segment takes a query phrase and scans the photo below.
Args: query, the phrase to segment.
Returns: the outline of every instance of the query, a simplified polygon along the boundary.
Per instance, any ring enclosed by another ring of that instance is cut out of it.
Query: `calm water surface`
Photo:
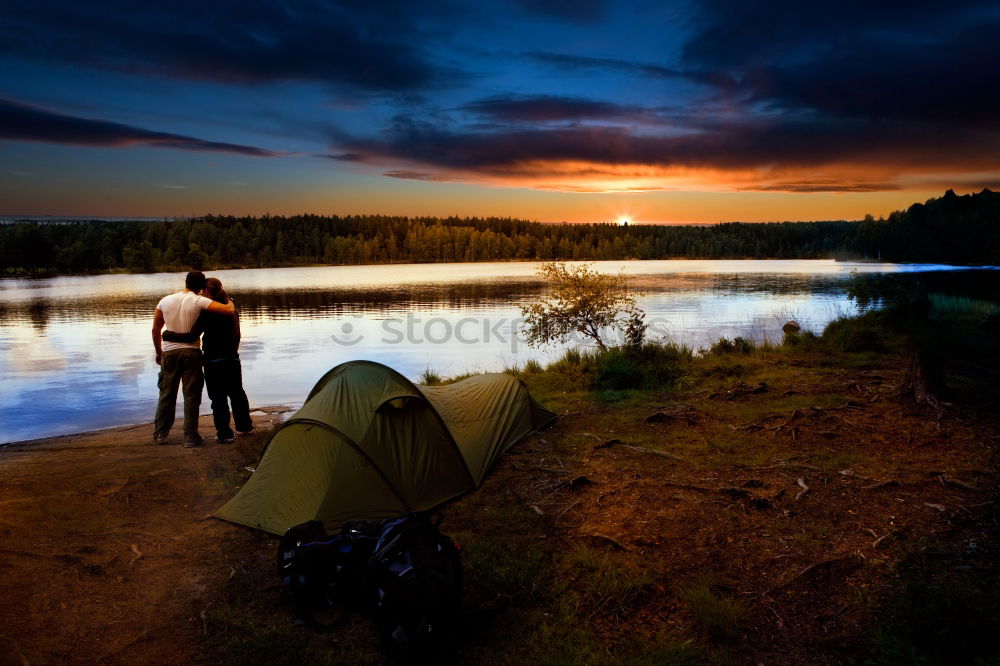
[[[532,262],[328,267],[215,271],[241,310],[243,341],[240,349],[246,388],[252,405],[300,404],[318,378],[340,362],[362,358],[383,362],[415,380],[427,367],[444,376],[475,370],[497,370],[535,358],[543,363],[560,354],[562,348],[530,349],[517,336],[519,307],[545,291]],[[0,443],[152,420],[157,394],[157,373],[150,336],[153,310],[160,297],[183,287],[183,274],[151,274],[0,280]],[[595,269],[606,272],[626,271],[641,290],[640,305],[646,312],[652,338],[666,338],[698,349],[725,335],[778,340],[781,325],[791,318],[816,333],[837,316],[855,313],[842,288],[851,272],[872,273],[953,269],[943,266],[839,263],[831,261],[675,261],[597,262]]]

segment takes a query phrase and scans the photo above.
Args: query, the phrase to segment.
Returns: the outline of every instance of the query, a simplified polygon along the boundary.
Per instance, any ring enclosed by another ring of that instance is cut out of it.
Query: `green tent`
[[[430,508],[478,486],[501,454],[516,442],[547,424],[556,416],[534,400],[521,380],[505,374],[478,375],[447,386],[417,386],[389,367],[371,361],[352,361],[333,368],[316,384],[301,409],[275,431],[255,472],[242,489],[215,514],[218,518],[281,535],[291,526],[319,518],[331,530],[350,519],[378,519]]]

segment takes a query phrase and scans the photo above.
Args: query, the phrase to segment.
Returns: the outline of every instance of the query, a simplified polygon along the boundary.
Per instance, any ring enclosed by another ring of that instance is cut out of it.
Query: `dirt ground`
[[[247,530],[208,516],[229,497],[230,490],[211,480],[209,472],[226,457],[225,447],[206,437],[206,446],[185,450],[178,423],[167,445],[152,444],[149,424],[46,439],[0,448],[0,608],[0,664],[186,664],[202,633],[201,615],[233,570],[259,545]],[[267,430],[278,416],[274,413],[254,416],[256,427]],[[211,416],[202,417],[201,433],[211,433]]]
[[[994,498],[994,459],[999,433],[995,411],[941,410],[897,396],[903,370],[895,361],[881,366],[855,370],[788,365],[780,369],[761,367],[740,377],[707,376],[688,391],[635,402],[600,403],[581,393],[561,399],[557,423],[512,449],[481,489],[467,499],[488,512],[493,503],[518,504],[544,518],[554,552],[567,552],[578,544],[614,555],[629,566],[653,568],[657,576],[625,623],[583,613],[595,634],[612,643],[623,633],[654,638],[662,630],[709,644],[704,628],[677,592],[690,581],[709,575],[714,589],[751,610],[736,663],[853,663],[864,658],[863,637],[872,602],[893,584],[900,563],[919,550],[940,558],[946,568],[980,566],[983,550],[995,548],[996,532],[980,520]],[[177,428],[168,446],[152,445],[149,424],[48,439],[0,449],[0,664],[185,664],[212,639],[205,615],[237,571],[250,572],[260,589],[268,588],[273,544],[246,529],[209,517],[233,492],[232,457],[222,444],[184,450]],[[255,417],[260,431],[282,418],[274,413]],[[444,512],[458,522],[459,504]]]
[[[936,570],[993,571],[998,542],[994,511],[996,450],[1000,439],[996,411],[951,405],[941,409],[899,394],[904,370],[896,358],[887,357],[863,369],[824,367],[822,359],[753,369],[740,379],[708,376],[691,390],[664,396],[662,401],[601,408],[582,400],[540,438],[527,442],[501,463],[498,475],[518,491],[522,501],[549,516],[569,547],[582,543],[658,574],[643,603],[627,623],[592,620],[597,632],[611,642],[628,634],[654,637],[666,628],[676,636],[711,642],[680,591],[693,582],[711,580],[711,589],[749,609],[735,662],[764,664],[865,663],[873,607],[900,583],[902,570],[916,557],[934,557]]]

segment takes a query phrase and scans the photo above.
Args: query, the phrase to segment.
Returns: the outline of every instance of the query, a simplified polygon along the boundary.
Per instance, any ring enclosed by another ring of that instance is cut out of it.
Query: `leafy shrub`
[[[807,348],[814,347],[820,339],[816,334],[810,331],[799,331],[785,334],[782,341],[783,346],[795,348]]]
[[[823,332],[822,339],[833,347],[836,351],[845,352],[884,352],[888,350],[884,337],[884,330],[870,315],[856,318],[842,318],[832,321]]]
[[[710,347],[706,354],[711,356],[729,354],[750,355],[754,352],[756,347],[753,341],[747,339],[742,337],[737,337],[732,340],[723,337]]]
[[[670,343],[647,343],[637,347],[616,347],[594,354],[593,361],[596,368],[594,383],[594,388],[601,390],[647,389],[652,390],[662,390],[673,386],[687,373],[687,363],[693,358],[690,349]]]
[[[603,336],[611,329],[622,335],[626,344],[631,347],[641,347],[647,329],[645,314],[636,304],[636,298],[629,286],[629,281],[624,272],[614,275],[593,271],[590,264],[568,265],[557,260],[539,265],[538,273],[550,281],[551,287],[546,295],[520,309],[524,320],[522,332],[528,345],[537,346],[566,341],[577,334],[590,339],[602,351],[608,348]]]

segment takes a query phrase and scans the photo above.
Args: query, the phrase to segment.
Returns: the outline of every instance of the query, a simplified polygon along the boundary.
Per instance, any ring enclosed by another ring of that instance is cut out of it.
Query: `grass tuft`
[[[739,602],[723,597],[717,596],[713,589],[714,583],[711,578],[703,578],[690,583],[680,590],[680,597],[697,623],[706,630],[711,641],[716,644],[733,644],[739,641],[743,634],[743,630],[749,618],[749,610]]]
[[[611,555],[583,546],[576,546],[566,556],[565,561],[569,568],[572,576],[576,581],[574,588],[579,597],[578,608],[587,610],[587,615],[594,616],[599,615],[610,616],[619,620],[624,619],[630,615],[654,581],[654,575],[647,569],[634,569],[620,564]]]
[[[888,351],[888,346],[885,336],[885,328],[877,323],[870,314],[862,317],[852,318],[842,318],[832,321],[823,332],[822,339],[835,350],[841,352],[873,352],[882,353]]]
[[[521,371],[525,374],[538,374],[544,371],[541,365],[536,359],[531,359],[526,361]]]
[[[421,373],[418,379],[418,383],[424,385],[433,386],[442,384],[443,380],[442,376],[435,372],[431,368],[427,367]]]

